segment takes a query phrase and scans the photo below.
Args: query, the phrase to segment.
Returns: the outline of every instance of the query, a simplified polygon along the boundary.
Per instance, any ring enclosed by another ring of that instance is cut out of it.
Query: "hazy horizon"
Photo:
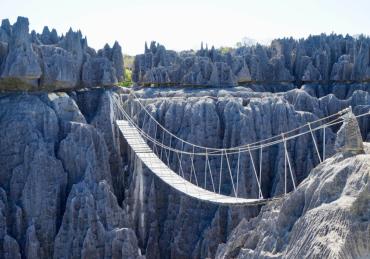
[[[226,46],[231,47],[246,37],[265,44],[274,38],[292,37],[296,39],[305,38],[312,35],[336,33],[346,35],[370,34],[370,18],[367,14],[370,3],[364,0],[353,1],[349,7],[347,1],[341,0],[320,2],[319,0],[305,1],[284,0],[280,1],[243,1],[239,0],[219,1],[206,0],[199,3],[194,0],[189,0],[185,3],[178,1],[162,0],[154,2],[146,0],[130,1],[109,0],[104,2],[98,1],[91,1],[87,2],[67,0],[63,2],[40,0],[15,0],[4,3],[0,11],[0,19],[9,18],[12,24],[16,21],[17,16],[24,16],[29,18],[31,30],[41,33],[46,24],[50,29],[55,28],[59,35],[66,33],[70,27],[74,30],[81,30],[83,35],[87,37],[89,45],[96,49],[102,48],[106,42],[111,46],[116,39],[123,48],[123,54],[135,55],[143,52],[145,43],[154,40],[170,49],[177,51],[195,49],[199,49],[201,42],[216,47]]]

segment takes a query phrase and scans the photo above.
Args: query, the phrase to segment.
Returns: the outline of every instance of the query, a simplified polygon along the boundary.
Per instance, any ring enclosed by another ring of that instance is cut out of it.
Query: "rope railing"
[[[187,176],[183,166],[183,156],[189,156],[190,164],[185,164],[190,170],[188,177],[191,185],[193,181],[198,187],[201,184],[196,172],[195,160],[200,157],[204,157],[204,176],[203,181],[204,189],[211,188],[214,193],[221,193],[223,177],[224,159],[228,177],[231,181],[231,190],[236,198],[238,198],[240,181],[239,176],[241,170],[240,163],[242,154],[247,152],[246,157],[249,157],[251,168],[258,190],[258,199],[264,200],[264,196],[262,187],[263,155],[263,150],[272,146],[282,144],[284,155],[284,194],[288,194],[288,171],[294,191],[297,187],[293,168],[290,158],[287,142],[305,135],[310,134],[320,163],[327,158],[326,149],[326,128],[341,124],[344,120],[343,115],[351,111],[350,107],[331,115],[309,122],[290,130],[274,136],[247,144],[225,148],[217,148],[198,145],[187,141],[177,136],[167,129],[160,123],[154,117],[151,113],[135,94],[131,92],[130,97],[126,103],[126,109],[119,104],[117,106],[123,117],[126,120],[132,125],[148,144],[156,155],[169,167],[177,164],[178,175],[185,179]],[[210,159],[219,157],[219,176],[214,179]],[[236,175],[236,183],[234,183],[234,177],[230,160],[232,156],[235,160],[235,155],[237,155]],[[322,154],[320,154],[319,146],[316,139],[315,132],[322,130]],[[252,152],[257,150],[259,163],[255,163]],[[354,116],[358,118],[369,115],[370,111]],[[207,179],[211,180],[207,186]]]
[[[268,147],[287,141],[291,140],[309,133],[317,131],[324,128],[333,126],[342,123],[344,119],[340,118],[340,117],[327,123],[318,126],[314,128],[310,127],[306,131],[290,136],[284,138],[284,141],[281,137],[281,134],[260,141],[257,143],[267,142],[265,141],[270,140],[276,138],[276,140],[268,142],[264,144],[257,145],[253,145],[254,143],[236,147],[230,148],[224,148],[218,149],[201,146],[193,144],[179,138],[175,135],[171,133],[170,136],[170,142],[173,137],[184,143],[194,147],[194,148],[207,150],[208,152],[194,152],[194,153],[171,147],[171,143],[167,145],[161,143],[143,131],[130,117],[123,109],[121,110],[124,114],[125,118],[133,124],[143,136],[144,138],[160,147],[173,152],[177,152],[189,155],[193,154],[197,156],[205,156],[206,154],[209,156],[221,156],[225,153],[229,154],[236,154],[239,152],[243,153],[246,152]],[[282,133],[286,136],[290,133],[298,129],[301,129],[305,127],[308,127],[308,123],[298,128]],[[323,118],[309,123],[311,125],[317,121],[321,121],[325,119],[334,116],[332,115]],[[356,116],[357,117],[361,117],[369,114],[370,112]],[[335,114],[344,114],[342,111]],[[167,129],[163,132],[169,132]],[[215,150],[212,152],[208,151],[209,150]],[[159,124],[161,128],[164,127]]]
[[[229,148],[223,148],[207,147],[195,144],[182,139],[177,136],[171,132],[158,122],[154,117],[147,109],[144,104],[140,101],[139,97],[132,91],[130,93],[135,99],[143,111],[157,124],[164,131],[171,136],[180,141],[183,142],[188,145],[193,146],[200,149],[206,149],[210,151],[218,151],[218,153],[222,151],[220,150],[229,151],[234,151],[239,149],[240,148],[242,149],[248,147],[246,146],[252,147],[262,143],[267,142],[273,139],[281,137],[278,135],[272,136],[272,137],[261,140],[251,143]],[[284,132],[285,137],[286,136],[305,127],[309,124],[313,124],[318,123],[322,121],[336,116],[340,116],[344,114],[349,111],[349,108],[346,108],[346,109],[339,111],[336,113],[330,115],[310,122],[288,131]]]

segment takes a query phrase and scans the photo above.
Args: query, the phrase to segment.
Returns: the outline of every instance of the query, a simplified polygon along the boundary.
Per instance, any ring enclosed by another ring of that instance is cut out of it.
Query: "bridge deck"
[[[158,177],[164,182],[173,188],[182,193],[193,198],[212,203],[223,205],[237,205],[242,206],[251,205],[255,205],[263,203],[266,200],[258,199],[237,198],[219,194],[203,189],[195,185],[178,175],[173,171],[163,162],[158,158],[144,140],[137,129],[131,125],[132,124],[125,120],[117,120],[116,122],[123,135],[134,152],[143,163]]]

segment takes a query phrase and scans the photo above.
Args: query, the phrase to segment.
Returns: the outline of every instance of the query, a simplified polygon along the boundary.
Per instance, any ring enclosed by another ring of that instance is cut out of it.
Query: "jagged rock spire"
[[[83,37],[80,30],[74,31],[70,28],[65,36],[59,37],[55,29],[50,30],[46,25],[40,35],[34,32],[29,33],[29,22],[27,18],[23,17],[18,17],[17,22],[11,26],[8,19],[3,20],[0,29],[0,90],[4,89],[9,90],[42,90],[46,89],[50,90],[69,89],[82,86],[86,87],[105,86],[111,86],[123,80],[123,61],[122,50],[117,41],[112,48],[107,44],[103,50],[97,52],[88,46],[86,37]]]
[[[357,120],[355,116],[352,112],[351,107],[348,112],[341,116],[344,120],[344,121],[341,127],[338,132],[335,144],[335,148],[337,152],[341,152],[347,155],[354,155],[364,153],[364,147],[362,137],[359,126]]]

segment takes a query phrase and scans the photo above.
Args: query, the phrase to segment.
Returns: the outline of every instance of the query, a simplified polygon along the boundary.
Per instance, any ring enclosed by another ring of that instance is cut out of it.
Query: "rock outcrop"
[[[356,92],[351,99],[341,100],[332,95],[319,99],[311,96],[304,91],[296,89],[283,94],[284,98],[277,98],[277,95],[265,93],[256,93],[241,87],[227,90],[190,90],[186,91],[160,88],[143,90],[136,93],[146,99],[146,106],[159,121],[178,136],[196,144],[220,147],[235,146],[256,141],[282,132],[314,119],[313,114],[320,117],[335,113],[353,104],[354,112],[358,114],[366,111],[363,107],[369,108],[368,94],[361,91]],[[243,218],[251,218],[258,214],[258,208],[217,208],[213,206],[201,204],[168,191],[164,185],[151,178],[151,173],[141,166],[139,162],[134,162],[133,166],[137,175],[133,176],[131,205],[136,224],[140,226],[139,238],[146,248],[146,255],[153,257],[157,254],[150,254],[152,247],[159,247],[160,257],[193,257],[198,258],[213,257],[219,242],[225,242],[226,236]],[[263,169],[264,174],[262,186],[265,198],[283,193],[283,149],[276,147],[276,149],[265,150],[264,159],[272,161],[272,165],[265,161]],[[298,161],[293,165],[296,178],[299,183],[306,178],[310,170],[319,163],[312,140],[309,136],[289,144],[289,150],[292,161]],[[257,197],[258,191],[254,182],[252,168],[248,157],[241,157],[243,175],[240,179],[241,196]],[[335,136],[330,132],[326,145],[328,153],[333,154]],[[213,220],[200,232],[198,222],[204,222],[208,216]],[[187,157],[182,157],[184,172],[191,172],[187,167],[191,164]],[[236,157],[230,157],[232,172],[236,172]],[[223,187],[224,193],[232,193],[230,182]],[[318,133],[319,150],[322,150],[322,134]],[[359,123],[362,129],[368,128],[368,120]],[[138,196],[144,184],[144,201]],[[172,146],[179,148],[180,144],[172,139]],[[203,168],[201,161],[194,161],[198,167]],[[215,161],[211,162],[216,169],[219,165]],[[218,180],[215,172],[214,178],[217,186]],[[292,183],[288,181],[289,189],[293,188]],[[355,96],[365,96],[361,101]],[[146,217],[140,218],[144,210]],[[172,242],[170,247],[162,245]],[[178,167],[174,158],[174,168]],[[171,100],[165,97],[176,97]],[[147,122],[146,131],[150,127]],[[308,149],[302,150],[302,145]],[[153,189],[161,191],[152,192]],[[365,137],[369,133],[363,133]],[[208,188],[212,188],[209,182]]]
[[[8,93],[0,95],[0,237],[0,255],[13,258],[105,257],[110,258],[136,258],[144,254],[148,258],[197,258],[214,257],[220,243],[225,243],[232,230],[241,222],[260,215],[260,207],[246,208],[222,208],[193,200],[173,191],[153,176],[132,153],[114,125],[114,121],[122,115],[117,107],[129,99],[124,89],[88,89],[79,91],[48,93]],[[251,142],[272,136],[304,124],[309,121],[335,113],[351,105],[354,115],[370,111],[369,93],[360,88],[344,92],[344,96],[351,94],[349,99],[339,99],[332,94],[318,98],[301,89],[295,89],[279,94],[255,92],[248,88],[235,87],[228,89],[206,89],[149,88],[136,91],[152,115],[177,136],[198,144],[219,147],[228,147]],[[284,149],[280,145],[263,151],[264,160],[262,181],[264,197],[270,197],[284,192]],[[307,136],[287,143],[296,181],[301,184],[306,179],[310,170],[319,163],[311,137]],[[258,190],[249,158],[242,155],[239,189],[242,196],[257,197]],[[326,130],[327,157],[334,153],[337,128]],[[358,120],[361,135],[365,139],[369,134],[369,121],[363,118]],[[231,183],[226,178],[222,188],[223,194],[232,193]],[[196,159],[195,164],[199,173],[204,169],[204,161]],[[230,164],[235,174],[237,156],[230,156]],[[183,156],[184,170],[188,176],[189,157]],[[322,151],[322,132],[317,132],[316,138]],[[173,158],[171,167],[177,168],[178,164]],[[217,168],[217,161],[211,161],[212,168]],[[288,189],[294,188],[289,180]],[[175,140],[171,144],[180,148]],[[143,129],[148,130],[151,126],[147,124]],[[257,162],[259,154],[253,154]]]
[[[338,131],[336,140],[335,144],[335,148],[337,152],[342,153],[345,155],[353,155],[360,154],[364,153],[364,149],[363,140],[361,134],[356,117],[351,110],[342,116],[344,120],[342,127]]]
[[[59,36],[54,28],[51,32],[48,27],[44,28],[42,34],[38,34],[33,31],[29,34],[29,23],[27,18],[22,17],[18,17],[17,22],[12,26],[7,19],[3,20],[0,29],[0,90],[47,90],[70,89],[81,87],[111,86],[124,79],[123,70],[123,60],[122,51],[120,45],[116,41],[111,49],[107,44],[103,50],[96,51],[87,46],[87,38],[83,38],[80,31],[75,32],[71,29],[63,36]]]
[[[349,157],[342,153],[338,153],[333,157],[328,159],[311,171],[310,175],[301,183],[298,190],[279,201],[273,202],[263,208],[259,216],[249,221],[243,220],[232,232],[228,238],[227,242],[219,246],[215,258],[368,258],[370,254],[369,240],[370,222],[369,211],[370,207],[370,185],[369,180],[370,154],[362,154]]]
[[[124,169],[122,163],[117,165],[117,161],[111,161],[110,156],[122,157],[121,153],[117,147],[121,145],[118,139],[104,134],[108,127],[113,132],[113,122],[116,115],[112,110],[101,109],[107,105],[96,106],[100,99],[107,101],[99,91],[87,91],[74,95],[74,99],[65,93],[19,94],[9,94],[0,96],[0,124],[2,129],[0,133],[0,159],[1,163],[0,176],[3,206],[0,206],[2,218],[0,244],[1,256],[15,258],[23,257],[28,258],[88,258],[105,256],[105,258],[138,258],[140,254],[138,242],[127,213],[121,206],[113,189],[124,184],[124,178],[120,177]],[[76,101],[84,102],[90,95],[94,95],[93,109],[89,109],[89,115],[84,115],[85,107],[80,109]],[[107,124],[103,126],[93,126],[93,121],[101,123],[102,116]],[[113,93],[106,92],[110,97]],[[113,184],[113,178],[117,183]]]
[[[292,82],[299,84],[315,82],[325,84],[334,82],[357,81],[370,81],[369,51],[370,39],[364,36],[357,38],[333,34],[329,35],[310,36],[306,39],[296,40],[289,38],[273,40],[270,46],[257,45],[248,47],[241,47],[229,51],[225,53],[212,47],[211,49],[201,47],[197,52],[191,51],[177,53],[173,51],[167,51],[164,46],[152,42],[149,48],[145,45],[145,52],[135,57],[133,76],[133,82],[144,85],[192,85],[221,86],[226,87],[240,84],[257,82],[263,84],[270,82]]]

